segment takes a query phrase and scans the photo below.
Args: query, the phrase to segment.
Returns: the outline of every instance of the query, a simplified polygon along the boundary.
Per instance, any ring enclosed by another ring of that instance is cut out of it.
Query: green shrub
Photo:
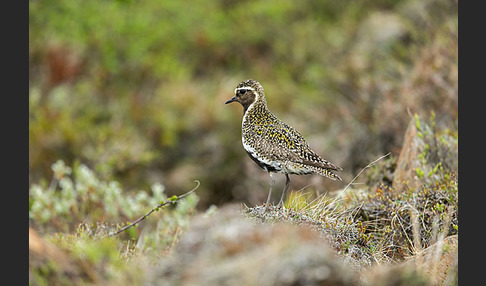
[[[102,223],[108,225],[114,225],[138,218],[157,205],[162,201],[166,201],[165,187],[160,183],[152,185],[150,193],[142,190],[132,194],[123,191],[119,183],[115,181],[106,182],[99,179],[93,171],[83,164],[77,163],[71,168],[60,160],[52,165],[53,177],[49,185],[45,184],[32,184],[29,191],[29,214],[30,222],[41,229],[63,231],[71,231],[80,223],[91,224]],[[186,220],[194,210],[198,200],[196,194],[191,194],[182,201],[178,202],[175,211],[170,211],[163,221],[168,224],[172,224],[168,229],[172,229]]]

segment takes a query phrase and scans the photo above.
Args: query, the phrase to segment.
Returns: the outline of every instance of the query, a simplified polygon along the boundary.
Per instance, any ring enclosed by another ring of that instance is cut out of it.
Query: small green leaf
[[[174,202],[178,200],[178,196],[177,195],[173,195],[173,196],[169,198],[169,201]]]
[[[133,239],[137,237],[137,233],[135,229],[133,228],[128,228],[130,229],[126,229],[125,231],[130,238]]]
[[[437,163],[439,164],[436,164],[434,168],[430,171],[428,175],[429,177],[434,174],[436,174],[439,169],[441,166],[441,162]]]
[[[424,175],[424,171],[422,169],[418,168],[416,168],[416,175],[420,178],[422,178]]]
[[[417,114],[414,115],[415,125],[416,129],[419,130],[421,129],[420,120]]]
[[[431,111],[431,115],[430,120],[432,127],[433,128],[435,128],[435,119],[436,115],[434,111]]]

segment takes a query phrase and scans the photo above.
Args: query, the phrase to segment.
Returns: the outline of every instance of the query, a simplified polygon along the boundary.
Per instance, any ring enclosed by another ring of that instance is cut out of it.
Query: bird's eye
[[[239,88],[238,93],[241,95],[245,94],[247,90],[245,89],[240,89]]]

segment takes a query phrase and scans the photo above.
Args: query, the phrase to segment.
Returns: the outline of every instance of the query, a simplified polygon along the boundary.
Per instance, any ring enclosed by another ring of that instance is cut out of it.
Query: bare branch
[[[189,191],[179,196],[174,195],[166,201],[162,201],[159,205],[155,207],[147,213],[141,217],[115,232],[110,233],[109,236],[117,235],[118,234],[136,225],[142,221],[152,213],[169,204],[173,204],[177,202],[181,199],[187,196],[195,191],[200,186],[200,182],[199,180],[195,180],[196,184],[198,185]]]

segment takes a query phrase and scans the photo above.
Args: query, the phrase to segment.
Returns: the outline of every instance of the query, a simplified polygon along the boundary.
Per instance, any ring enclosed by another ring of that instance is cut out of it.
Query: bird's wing
[[[275,128],[275,130],[278,130],[279,136],[284,139],[277,142],[283,142],[283,146],[279,145],[279,147],[285,149],[284,155],[283,159],[316,167],[321,168],[334,170],[341,171],[342,168],[324,159],[311,149],[309,145],[305,140],[303,136],[296,130],[283,122],[280,122],[280,128]]]
[[[260,138],[254,141],[259,142],[264,142],[256,146],[256,151],[261,154],[265,154],[268,159],[275,161],[280,161],[284,162],[288,161],[297,162],[301,160],[294,150],[298,147],[295,140],[295,136],[291,127],[272,123],[261,127],[261,133],[256,132]]]

